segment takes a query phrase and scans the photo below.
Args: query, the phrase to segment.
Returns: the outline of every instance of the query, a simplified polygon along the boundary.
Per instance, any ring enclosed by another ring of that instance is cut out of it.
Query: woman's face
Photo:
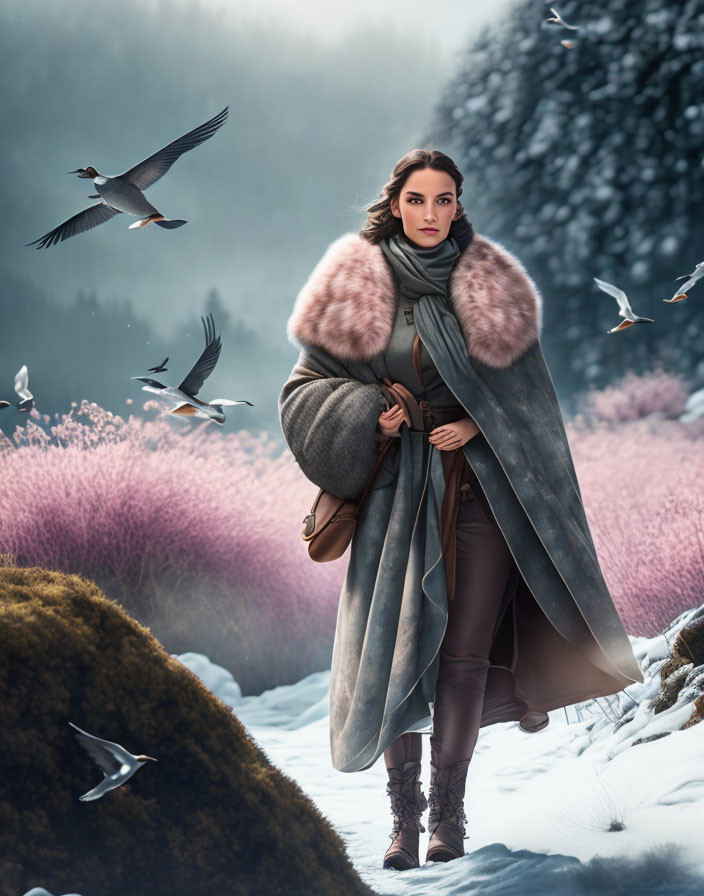
[[[458,206],[455,181],[448,173],[430,168],[413,170],[406,180],[399,197],[394,197],[389,201],[393,215],[401,218],[404,233],[407,238],[421,247],[427,248],[435,246],[447,238],[452,221],[457,216]]]

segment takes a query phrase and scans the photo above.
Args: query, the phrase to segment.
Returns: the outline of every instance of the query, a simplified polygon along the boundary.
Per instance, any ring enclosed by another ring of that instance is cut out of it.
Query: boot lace
[[[391,799],[391,808],[394,818],[393,828],[390,836],[393,841],[398,835],[403,827],[417,828],[421,833],[426,831],[420,820],[420,816],[428,806],[428,802],[421,790],[418,782],[410,793],[396,782],[388,782],[387,787],[387,793]]]
[[[470,839],[466,833],[466,825],[468,820],[464,810],[464,799],[459,799],[455,790],[460,784],[439,783],[437,777],[431,782],[430,793],[430,808],[428,826],[431,834],[435,832],[440,822],[444,821],[456,825],[460,831],[463,839]]]

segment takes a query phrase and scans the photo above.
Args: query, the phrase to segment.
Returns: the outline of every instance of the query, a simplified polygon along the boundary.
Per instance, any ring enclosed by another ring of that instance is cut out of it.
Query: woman
[[[432,723],[428,860],[448,861],[464,854],[464,784],[480,726],[516,719],[524,732],[536,732],[548,723],[548,710],[614,692],[643,677],[600,570],[585,514],[556,395],[540,346],[543,300],[519,260],[498,244],[474,232],[459,201],[463,177],[444,153],[417,149],[400,159],[359,235],[346,234],[330,246],[297,297],[287,334],[302,352],[278,400],[283,433],[303,473],[317,485],[351,501],[359,498],[374,468],[380,442],[392,439],[355,530],[338,612],[330,684],[330,739],[334,767],[349,772],[369,768],[384,752],[394,825],[383,866],[400,869],[418,866],[420,818],[428,803],[420,788],[421,730]]]

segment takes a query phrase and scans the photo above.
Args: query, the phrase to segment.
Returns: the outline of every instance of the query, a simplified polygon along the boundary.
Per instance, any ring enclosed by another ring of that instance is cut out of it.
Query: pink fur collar
[[[395,290],[390,269],[379,247],[353,233],[345,233],[329,246],[298,295],[287,325],[288,339],[293,342],[316,345],[345,360],[370,360],[385,349],[389,341],[395,312]],[[500,244],[476,234],[457,262],[450,278],[450,296],[461,327],[469,355],[492,367],[507,367],[540,335],[542,323],[542,299],[536,286],[518,259]]]

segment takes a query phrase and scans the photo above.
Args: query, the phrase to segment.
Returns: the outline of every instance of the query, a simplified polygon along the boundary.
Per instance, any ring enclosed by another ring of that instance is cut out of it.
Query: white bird
[[[617,299],[619,306],[619,310],[618,315],[625,319],[619,325],[606,332],[611,333],[621,330],[631,326],[636,323],[647,322],[654,322],[654,320],[642,317],[636,316],[632,310],[625,292],[621,289],[613,285],[594,277],[594,280],[600,289]]]
[[[575,42],[570,40],[561,40],[560,42],[562,46],[566,48],[567,49],[573,49],[575,46]]]
[[[574,26],[567,24],[564,20],[556,10],[556,9],[551,7],[550,11],[554,16],[547,19],[546,18],[546,22],[558,24],[570,30],[578,30],[578,26]]]
[[[40,238],[26,245],[38,244],[37,249],[44,248],[93,228],[124,212],[140,218],[129,229],[140,228],[151,222],[167,229],[173,229],[186,224],[185,220],[167,219],[146,199],[143,192],[165,174],[176,160],[184,153],[196,147],[212,136],[226,120],[229,107],[225,107],[218,115],[172,142],[122,174],[114,176],[102,175],[91,165],[67,173],[92,179],[98,194],[88,197],[101,200],[68,219]]]
[[[80,801],[92,801],[102,796],[107,792],[116,788],[127,781],[146,761],[159,761],[151,757],[144,755],[133,755],[116,743],[101,739],[86,732],[69,721],[69,725],[79,732],[76,736],[81,744],[103,772],[104,780],[94,788],[80,797]]]
[[[672,298],[662,300],[665,302],[672,303],[681,301],[687,298],[687,293],[697,282],[700,278],[704,276],[704,262],[696,263],[694,273],[676,278],[676,280],[685,280],[687,281],[675,294]]]
[[[25,893],[24,896],[55,896],[43,887],[35,887]],[[80,896],[80,894],[65,894],[65,896]]]
[[[21,401],[16,403],[12,403],[5,400],[0,400],[0,409],[8,407],[12,404],[20,411],[24,412],[28,412],[32,410],[34,406],[34,397],[28,389],[28,373],[27,366],[23,365],[15,375],[14,388]]]
[[[167,413],[204,418],[222,425],[226,419],[222,406],[231,406],[242,404],[253,406],[251,402],[244,400],[215,399],[208,403],[201,401],[195,397],[205,381],[216,365],[221,349],[220,336],[216,337],[213,317],[211,312],[207,319],[201,318],[205,333],[205,347],[201,355],[187,376],[178,387],[166,386],[153,379],[144,377],[131,377],[147,384],[141,388],[159,396],[168,407]]]

